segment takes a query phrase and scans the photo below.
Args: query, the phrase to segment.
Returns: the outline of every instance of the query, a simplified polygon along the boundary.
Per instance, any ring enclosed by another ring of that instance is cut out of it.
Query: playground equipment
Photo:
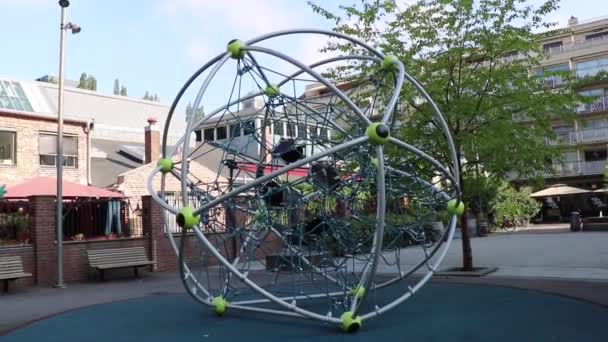
[[[148,179],[149,193],[163,208],[168,233],[177,221],[181,235],[169,233],[168,237],[175,250],[183,283],[189,294],[221,315],[235,309],[318,320],[339,325],[346,331],[355,331],[368,319],[381,315],[408,299],[429,280],[445,255],[453,236],[458,216],[465,210],[460,195],[456,154],[450,133],[440,111],[421,85],[409,75],[396,57],[383,54],[365,43],[342,34],[314,29],[303,29],[271,33],[245,42],[236,39],[228,43],[226,52],[217,55],[192,75],[173,102],[164,129],[161,159]],[[432,108],[434,131],[443,133],[444,140],[436,143],[444,149],[447,162],[442,163],[400,138],[413,107],[399,103],[401,89],[406,86],[417,91],[416,103]],[[296,39],[305,34],[321,35],[352,44],[360,54],[331,57],[308,65],[287,54],[264,45],[278,39]],[[167,132],[176,119],[174,112],[184,95],[197,81],[201,84],[191,107],[195,111],[218,99],[218,93],[227,96],[216,109],[199,116],[191,110],[183,137],[174,148],[167,145]],[[166,184],[172,177],[181,182],[180,201],[167,201]],[[202,163],[214,172],[214,177],[203,179],[190,172],[193,162]],[[420,249],[420,260],[402,260],[400,251],[404,248]],[[382,289],[395,286],[403,289],[398,296],[389,296]],[[276,70],[278,65],[293,67],[290,73]],[[331,78],[321,75],[329,70],[337,71]],[[153,180],[161,178],[160,189]],[[193,132],[200,138],[193,142]]]

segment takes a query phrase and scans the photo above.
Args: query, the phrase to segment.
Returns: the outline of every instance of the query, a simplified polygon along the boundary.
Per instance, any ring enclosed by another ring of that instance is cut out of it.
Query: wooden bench
[[[32,276],[32,274],[24,272],[23,265],[21,257],[17,256],[8,256],[6,257],[0,257],[0,280],[3,280],[4,285],[3,288],[4,293],[8,293],[9,281]]]
[[[99,271],[101,280],[104,281],[104,270],[108,269],[133,267],[135,276],[138,277],[138,268],[154,264],[154,262],[149,260],[144,247],[131,247],[127,248],[101,249],[87,250],[88,259],[91,267],[95,268]]]

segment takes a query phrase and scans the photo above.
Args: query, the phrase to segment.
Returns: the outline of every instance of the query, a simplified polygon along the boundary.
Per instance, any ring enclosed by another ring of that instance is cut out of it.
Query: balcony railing
[[[551,55],[555,55],[560,54],[565,52],[577,50],[591,47],[604,45],[608,44],[608,38],[604,38],[602,39],[584,40],[560,46],[548,48],[544,49],[545,52]]]
[[[567,162],[559,164],[553,164],[548,171],[539,172],[539,174],[545,178],[558,177],[556,178],[593,175],[599,175],[603,174],[606,166],[606,160],[598,160],[596,161],[583,161]],[[509,173],[507,178],[514,179],[523,179],[528,177],[519,177],[514,173]]]
[[[589,113],[605,111],[608,107],[608,99],[604,96],[598,96],[592,103],[586,104],[582,104],[577,107],[576,112],[580,114],[585,113]]]
[[[595,128],[580,130],[557,134],[556,139],[548,140],[547,144],[555,146],[560,145],[592,144],[593,143],[603,143],[608,142],[608,127],[603,127],[599,128]]]

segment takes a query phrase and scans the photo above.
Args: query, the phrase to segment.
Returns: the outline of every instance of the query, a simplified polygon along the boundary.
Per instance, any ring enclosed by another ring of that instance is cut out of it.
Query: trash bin
[[[577,232],[582,230],[582,220],[581,216],[579,212],[572,212],[571,215],[570,230],[574,232]]]
[[[477,228],[477,234],[479,237],[483,237],[487,236],[488,230],[488,222],[485,220],[479,220]]]

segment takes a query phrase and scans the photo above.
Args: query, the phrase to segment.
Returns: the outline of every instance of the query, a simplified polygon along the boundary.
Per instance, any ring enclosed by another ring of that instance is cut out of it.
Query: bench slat
[[[143,266],[154,264],[154,262],[150,261],[145,261],[147,262],[127,263],[121,263],[107,264],[103,264],[95,266],[94,267],[99,269],[118,268],[126,267]]]
[[[20,278],[31,277],[32,275],[33,274],[22,272],[18,272],[20,273],[2,274],[0,274],[0,279],[15,279]]]
[[[145,251],[145,247],[131,247],[127,248],[123,248],[105,249],[101,249],[87,250],[88,255],[103,254],[119,253],[128,252],[134,252]]]

